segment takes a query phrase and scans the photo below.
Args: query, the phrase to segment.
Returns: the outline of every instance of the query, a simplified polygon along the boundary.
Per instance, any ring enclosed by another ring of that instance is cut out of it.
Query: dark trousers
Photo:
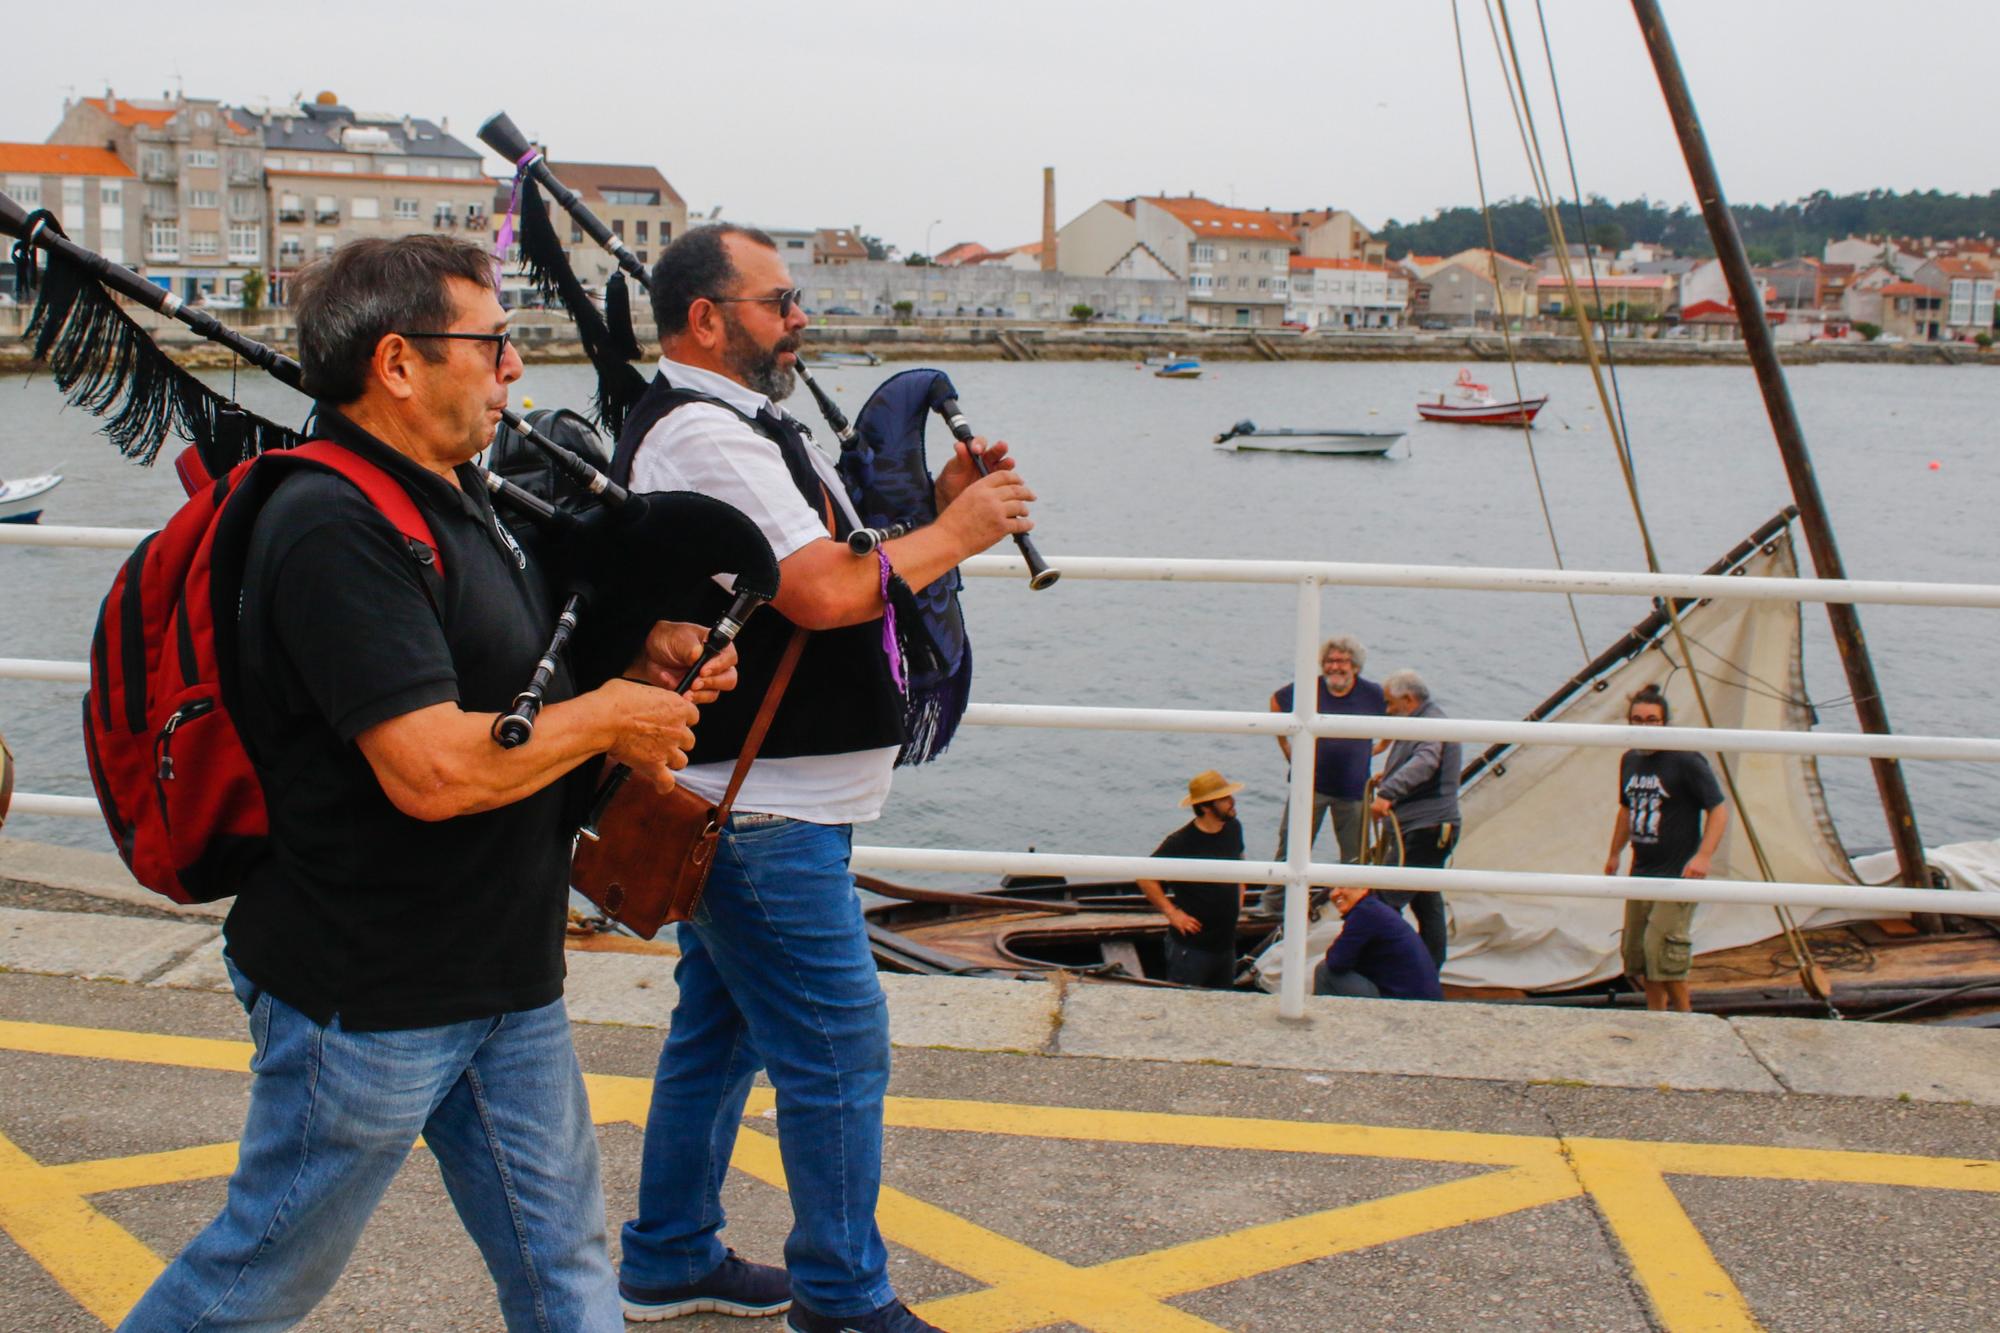
[[[1312,993],[1317,996],[1334,996],[1354,998],[1381,998],[1381,992],[1374,982],[1360,972],[1349,970],[1330,972],[1323,961],[1315,965]]]
[[[1441,893],[1430,891],[1383,891],[1377,894],[1384,903],[1399,911],[1406,905],[1411,907],[1420,937],[1435,965],[1441,969],[1446,957],[1448,932],[1446,913]],[[1450,824],[1403,831],[1403,865],[1418,868],[1441,868],[1446,865],[1456,844],[1458,825]]]
[[[1196,987],[1226,989],[1233,986],[1236,962],[1233,949],[1211,950],[1190,945],[1170,929],[1165,944],[1168,981]]]

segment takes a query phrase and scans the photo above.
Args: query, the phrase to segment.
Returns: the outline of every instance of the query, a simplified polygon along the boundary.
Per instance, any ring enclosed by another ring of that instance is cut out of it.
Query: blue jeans
[[[795,1296],[814,1311],[837,1316],[864,1314],[894,1299],[875,1211],[881,1176],[882,1112],[890,1065],[886,1002],[875,970],[849,867],[851,826],[820,825],[773,816],[736,814],[724,831],[696,918],[679,926],[678,1002],[660,1060],[644,1140],[637,1217],[623,1226],[621,1279],[630,1286],[663,1287],[699,1280],[723,1260],[721,1191],[752,1077],[764,1067],[776,1092],[780,1146],[796,1221],[784,1249]]]
[[[250,1105],[225,1208],[162,1273],[120,1327],[138,1333],[283,1329],[303,1319],[338,1278],[372,1212],[421,1132],[434,1156],[456,1210],[493,1276],[508,1329],[622,1331],[623,1319],[608,1258],[596,1139],[563,1004],[439,1027],[383,1032],[349,1032],[336,1021],[324,1027],[257,987],[231,966],[232,983],[246,1009],[255,1049]]]

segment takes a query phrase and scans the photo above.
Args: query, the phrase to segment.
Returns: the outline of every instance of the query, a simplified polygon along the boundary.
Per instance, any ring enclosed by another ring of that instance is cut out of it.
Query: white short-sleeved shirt
[[[722,407],[696,402],[670,413],[650,429],[634,455],[630,484],[637,491],[685,490],[706,494],[734,506],[757,523],[780,561],[811,542],[828,536],[823,516],[799,492],[776,444],[756,432],[740,417]],[[896,746],[838,754],[756,759],[734,803],[737,810],[781,815],[824,825],[876,820],[889,793]],[[776,407],[768,397],[721,375],[661,357],[658,369],[672,387],[712,396],[749,416]],[[679,782],[705,799],[718,800],[726,789],[734,764],[734,760],[690,766],[677,775]],[[832,462],[815,447],[808,451],[814,467],[851,523],[859,523]]]

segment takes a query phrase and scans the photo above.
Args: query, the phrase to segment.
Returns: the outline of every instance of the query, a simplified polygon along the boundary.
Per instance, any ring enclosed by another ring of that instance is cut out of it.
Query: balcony
[[[140,175],[142,180],[149,182],[160,182],[165,183],[178,181],[179,172],[178,163],[172,160],[147,162],[142,159]]]
[[[231,167],[227,174],[228,182],[233,185],[244,185],[253,186],[261,184],[261,172],[253,167]]]
[[[304,223],[306,215],[302,208],[287,208],[281,207],[277,212],[277,220],[281,223]]]
[[[143,210],[145,218],[152,219],[170,220],[179,218],[180,210],[178,199],[172,201],[156,203],[148,200]]]
[[[340,221],[341,215],[339,210],[316,210],[314,214],[314,222],[319,225],[335,225]]]

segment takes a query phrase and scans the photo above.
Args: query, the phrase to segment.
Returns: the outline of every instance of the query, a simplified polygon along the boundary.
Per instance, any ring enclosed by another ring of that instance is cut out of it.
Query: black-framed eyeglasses
[[[452,332],[402,332],[397,335],[407,338],[424,338],[488,342],[495,343],[495,374],[500,373],[506,352],[511,342],[511,330],[496,333]]]
[[[777,305],[780,318],[788,318],[794,310],[802,307],[803,289],[793,288],[770,295],[760,296],[717,297],[708,298],[715,304],[736,303],[769,303]]]

